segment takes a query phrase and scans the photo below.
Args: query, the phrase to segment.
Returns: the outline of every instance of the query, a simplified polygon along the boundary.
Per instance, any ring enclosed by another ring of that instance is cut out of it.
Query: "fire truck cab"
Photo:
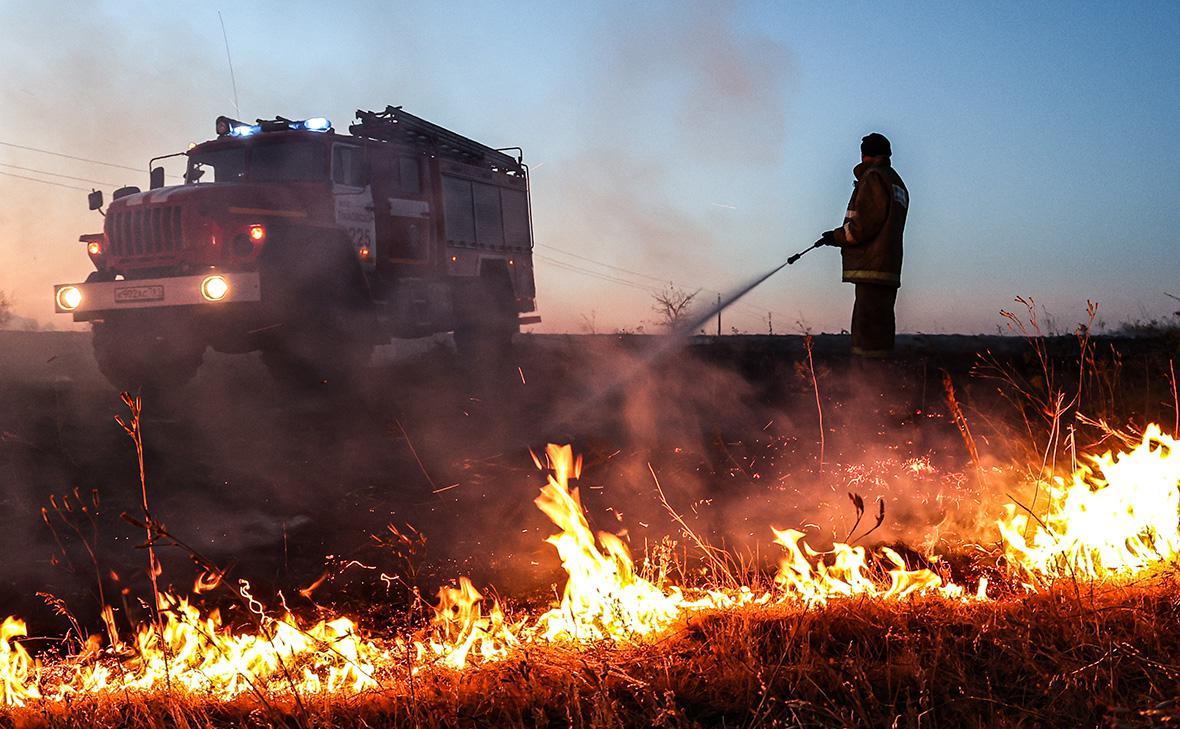
[[[152,167],[150,189],[120,188],[106,211],[103,233],[81,236],[96,270],[84,282],[55,285],[56,310],[92,324],[95,356],[104,375],[118,388],[179,385],[195,375],[207,346],[221,352],[261,352],[264,363],[276,376],[310,382],[341,379],[380,343],[452,330],[459,353],[474,357],[503,352],[521,323],[535,323],[535,296],[528,172],[519,150],[495,150],[391,106],[380,112],[359,111],[347,134],[338,134],[327,119],[288,120],[281,117],[250,124],[224,117],[216,119],[217,138],[189,148],[182,183],[165,186],[163,167]],[[91,193],[91,208],[102,208],[101,193]]]

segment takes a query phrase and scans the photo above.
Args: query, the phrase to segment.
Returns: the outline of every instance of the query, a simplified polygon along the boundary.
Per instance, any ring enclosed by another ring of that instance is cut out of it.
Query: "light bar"
[[[272,120],[260,120],[255,124],[248,124],[229,117],[221,116],[216,119],[216,131],[219,136],[248,137],[263,132],[290,130],[302,130],[316,132],[327,132],[332,130],[332,125],[330,120],[324,117],[314,117],[300,121],[291,121],[280,118]]]
[[[249,125],[241,124],[230,129],[230,136],[245,137],[250,136],[261,131],[261,126],[256,124],[254,125]]]
[[[310,131],[327,131],[331,129],[331,122],[327,118],[321,117],[315,117],[305,120],[299,124],[304,129]]]

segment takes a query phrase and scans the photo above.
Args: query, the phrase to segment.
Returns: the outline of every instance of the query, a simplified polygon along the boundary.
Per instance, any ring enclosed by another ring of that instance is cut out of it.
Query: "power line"
[[[548,262],[565,270],[569,270],[585,274],[603,280],[621,284],[636,289],[653,293],[658,292],[658,288],[644,282],[634,281],[605,272],[595,270],[572,263],[534,252],[534,257]],[[671,282],[664,279],[659,279],[662,283],[675,285],[675,282]]]
[[[0,163],[0,166],[7,167],[13,169],[67,179],[77,181],[88,182],[100,185],[114,186],[117,187],[114,183],[99,181],[87,178],[77,177],[43,170],[4,163]]]
[[[536,257],[568,271],[575,272],[601,280],[626,286],[651,293],[655,291],[650,285],[628,280],[599,271],[592,270],[540,254],[534,253]],[[622,273],[661,283],[676,284],[667,278],[636,271],[600,261],[550,245],[537,243],[537,247],[545,248],[566,256]],[[29,146],[0,141],[0,145],[77,161],[137,172],[142,172],[139,168],[57,152]],[[114,183],[99,181],[0,162],[0,166],[73,180],[117,187]],[[86,188],[0,171],[5,176],[89,192]],[[767,313],[783,315],[745,301],[737,301],[735,305],[742,306],[749,313],[761,315]],[[699,291],[721,294],[720,290],[710,287],[689,285]]]
[[[657,293],[656,289],[641,283],[627,280],[558,260],[542,254],[534,253],[534,257],[564,270],[581,274],[592,278],[625,286],[651,294]],[[751,305],[746,305],[748,309],[747,315],[754,314],[761,316],[769,314],[781,317],[785,316],[780,312],[758,308]],[[744,302],[734,302],[739,305]],[[552,248],[550,245],[545,248]],[[673,286],[676,282],[671,282]]]
[[[584,261],[600,266],[658,282],[675,284],[666,277],[659,277],[605,263],[547,244],[538,243],[536,247],[541,247]],[[736,301],[733,305],[742,307],[750,314],[756,314],[760,316],[770,313],[783,317],[783,313],[760,306],[748,301]],[[689,283],[688,287],[715,294],[723,293],[714,288],[703,286],[694,286]]]
[[[562,249],[546,244],[538,244],[537,246],[546,248],[565,255],[603,267],[637,276],[662,283],[674,283],[666,277],[659,277],[605,263]],[[715,294],[721,294],[722,292],[714,288],[702,286],[694,286],[689,283],[689,287]]]
[[[556,260],[540,254],[534,254],[537,259],[559,269],[576,273],[599,280],[620,285],[649,294],[657,294],[658,290],[645,284],[611,276],[606,274]]]
[[[0,141],[0,146],[3,146],[35,152],[72,160],[138,172],[143,172],[144,170],[140,168],[97,160],[67,154],[13,143]]]
[[[85,192],[91,192],[88,188],[79,187],[74,185],[70,185],[53,181],[40,179],[6,172],[0,171],[0,175],[11,177],[24,180],[38,182],[43,184],[52,185],[69,189],[78,190]]]
[[[574,258],[607,268],[663,283],[668,283],[667,279],[663,277],[658,277],[605,263],[547,244],[538,243],[537,246],[546,248],[565,255]],[[704,288],[712,293],[721,293],[715,290]]]
[[[655,289],[646,285],[613,276],[574,265],[540,254],[534,253],[534,257],[564,270],[575,272],[604,281],[623,285],[635,289],[651,293],[656,291]]]
[[[650,293],[656,293],[656,289],[648,285],[611,276],[607,274],[578,266],[543,255],[545,254],[534,253],[535,257],[549,262],[565,270],[576,272],[605,281],[617,283]],[[746,307],[748,314],[756,314],[760,316],[768,312],[760,308],[744,302],[734,302]],[[635,275],[639,275],[655,281],[665,282],[675,286],[676,282],[631,271]],[[574,257],[608,267],[623,270],[580,256]],[[715,293],[717,291],[703,287],[697,287],[699,291],[710,291]],[[547,245],[543,247],[555,250],[559,250]]]

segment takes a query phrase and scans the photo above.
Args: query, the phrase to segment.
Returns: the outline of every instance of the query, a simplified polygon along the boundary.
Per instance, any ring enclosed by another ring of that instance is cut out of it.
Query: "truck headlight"
[[[67,311],[72,311],[76,309],[82,301],[82,294],[81,290],[74,286],[67,285],[59,288],[56,295],[56,301],[60,309]]]
[[[211,275],[203,279],[200,288],[202,296],[209,301],[218,301],[223,299],[228,294],[229,288],[229,284],[223,276],[217,275]]]

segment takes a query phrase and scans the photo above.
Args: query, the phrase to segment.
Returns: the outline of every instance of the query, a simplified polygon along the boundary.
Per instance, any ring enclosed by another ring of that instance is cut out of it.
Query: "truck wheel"
[[[285,293],[280,295],[284,313],[283,324],[260,341],[262,362],[274,378],[284,384],[298,387],[337,386],[348,383],[368,363],[373,350],[376,325],[366,283],[349,243],[328,241],[312,246],[306,257],[293,263],[313,266],[307,269],[291,268],[292,262],[287,262],[275,272]]]
[[[167,328],[136,320],[113,319],[94,323],[92,327],[92,342],[94,354],[99,370],[112,385],[122,391],[133,392],[141,391],[150,392],[179,387],[190,381],[196,374],[202,362],[205,346],[203,342],[176,327]]]
[[[486,362],[495,365],[506,361],[511,351],[512,339],[519,329],[512,286],[505,276],[485,276],[470,286],[456,303],[457,312],[455,329],[453,335],[457,353],[461,358],[470,362]]]
[[[292,318],[261,341],[261,355],[263,363],[274,378],[284,384],[300,387],[324,385],[333,386],[344,384],[357,375],[370,360],[374,347],[371,337],[375,326],[370,312],[356,302],[345,299],[327,300],[321,298],[314,305],[299,307]]]
[[[321,385],[340,385],[355,377],[368,362],[373,350],[373,345],[338,329],[317,327],[301,327],[298,331],[276,334],[263,343],[261,354],[262,362],[274,379],[284,384],[301,387]]]

